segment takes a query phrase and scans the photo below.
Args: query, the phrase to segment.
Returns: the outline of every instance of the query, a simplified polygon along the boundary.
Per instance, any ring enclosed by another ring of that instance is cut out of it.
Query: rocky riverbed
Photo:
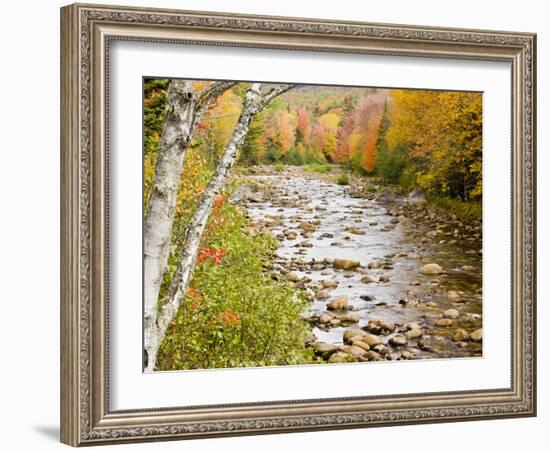
[[[353,176],[349,187],[338,185],[335,180],[336,167],[328,174],[309,173],[298,167],[287,167],[279,173],[268,167],[259,167],[238,176],[241,185],[232,199],[246,208],[252,229],[270,231],[280,242],[276,258],[269,269],[273,278],[288,280],[305,291],[311,301],[311,308],[303,317],[311,324],[312,334],[305,345],[312,345],[318,355],[330,362],[342,362],[461,357],[477,357],[482,355],[482,298],[481,227],[479,223],[468,223],[423,203],[421,197],[414,205],[395,195],[380,194],[378,188],[369,179]]]

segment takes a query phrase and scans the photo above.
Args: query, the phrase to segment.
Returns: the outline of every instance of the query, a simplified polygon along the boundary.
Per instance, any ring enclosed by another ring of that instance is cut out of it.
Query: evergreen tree
[[[240,152],[239,162],[244,165],[257,165],[260,161],[261,139],[264,133],[264,124],[261,115],[254,117],[250,124],[249,130]]]

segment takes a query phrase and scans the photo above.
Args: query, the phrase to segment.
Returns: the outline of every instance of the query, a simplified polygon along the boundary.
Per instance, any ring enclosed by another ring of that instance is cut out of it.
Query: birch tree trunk
[[[186,292],[194,269],[202,235],[213,207],[213,199],[223,187],[231,168],[236,160],[238,150],[242,145],[247,134],[251,120],[257,114],[274,98],[293,87],[289,85],[284,85],[274,89],[263,96],[261,92],[262,85],[256,82],[247,91],[241,114],[228,144],[218,164],[214,175],[200,200],[196,211],[189,225],[180,261],[171,281],[166,301],[161,307],[157,320],[156,336],[149,342],[157,346],[146,348],[149,357],[146,370],[150,371],[154,370],[158,348],[170,323],[178,309],[182,299]]]
[[[158,340],[157,323],[158,299],[160,288],[167,265],[176,200],[183,163],[191,136],[199,124],[204,113],[216,98],[235,83],[226,82],[212,83],[198,96],[192,82],[184,80],[171,80],[168,90],[168,108],[157,156],[154,179],[144,225],[144,335],[146,360],[150,359],[150,351],[154,349],[154,359],[159,344]]]

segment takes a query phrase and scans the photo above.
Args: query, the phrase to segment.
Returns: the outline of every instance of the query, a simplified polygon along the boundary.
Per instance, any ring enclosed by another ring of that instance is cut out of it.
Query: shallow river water
[[[312,330],[319,341],[335,344],[342,344],[345,329],[364,327],[372,318],[381,318],[396,323],[400,328],[394,334],[407,329],[407,324],[416,323],[420,325],[425,336],[431,336],[431,351],[427,351],[415,340],[409,340],[406,348],[414,354],[415,358],[481,356],[481,342],[454,342],[452,337],[459,328],[469,333],[481,327],[482,299],[482,273],[479,229],[472,229],[459,222],[448,223],[432,215],[430,220],[425,220],[426,213],[419,207],[409,207],[402,203],[384,203],[364,198],[352,198],[349,188],[321,178],[283,174],[277,175],[248,176],[259,196],[242,201],[252,222],[268,224],[267,228],[280,240],[274,270],[299,280],[313,300],[306,315],[316,317],[327,312],[327,303],[335,297],[348,296],[348,311],[333,311],[329,313],[335,316],[353,313],[357,318],[359,323],[342,323],[335,326],[314,325]],[[331,262],[334,258],[359,261],[361,266],[354,270],[338,270],[333,268]],[[328,298],[316,299],[314,294],[323,288],[319,285],[324,279],[337,281],[337,287],[329,290]],[[424,275],[420,273],[421,266],[430,263],[438,263],[444,271],[437,275]],[[450,309],[457,311],[459,317],[452,317],[451,325],[439,326],[434,323]],[[374,281],[366,284],[361,280],[367,273]],[[383,336],[385,344],[392,334]],[[303,223],[314,224],[305,230]],[[459,300],[454,295],[448,291],[458,292]]]

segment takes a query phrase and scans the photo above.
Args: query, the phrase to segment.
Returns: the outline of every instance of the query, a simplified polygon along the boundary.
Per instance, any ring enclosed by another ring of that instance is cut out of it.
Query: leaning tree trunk
[[[263,96],[261,90],[262,84],[254,83],[247,92],[242,111],[231,138],[218,164],[214,175],[203,194],[193,217],[189,225],[179,264],[170,284],[166,302],[162,304],[157,320],[157,335],[154,340],[157,344],[156,348],[147,349],[149,358],[146,370],[154,370],[158,348],[170,323],[178,309],[182,299],[185,295],[194,269],[201,239],[213,206],[214,198],[223,187],[231,168],[237,157],[237,153],[247,134],[251,120],[257,114],[274,98],[293,87],[287,84],[272,90]]]
[[[156,349],[159,345],[157,327],[158,297],[163,277],[166,270],[170,247],[170,240],[174,217],[175,205],[184,158],[193,133],[200,122],[204,113],[216,98],[235,83],[224,82],[214,83],[209,86],[198,96],[191,81],[175,80],[170,82],[168,93],[168,108],[158,152],[152,189],[144,225],[144,335],[146,359],[150,359],[150,351],[154,350],[153,361],[156,357]]]

